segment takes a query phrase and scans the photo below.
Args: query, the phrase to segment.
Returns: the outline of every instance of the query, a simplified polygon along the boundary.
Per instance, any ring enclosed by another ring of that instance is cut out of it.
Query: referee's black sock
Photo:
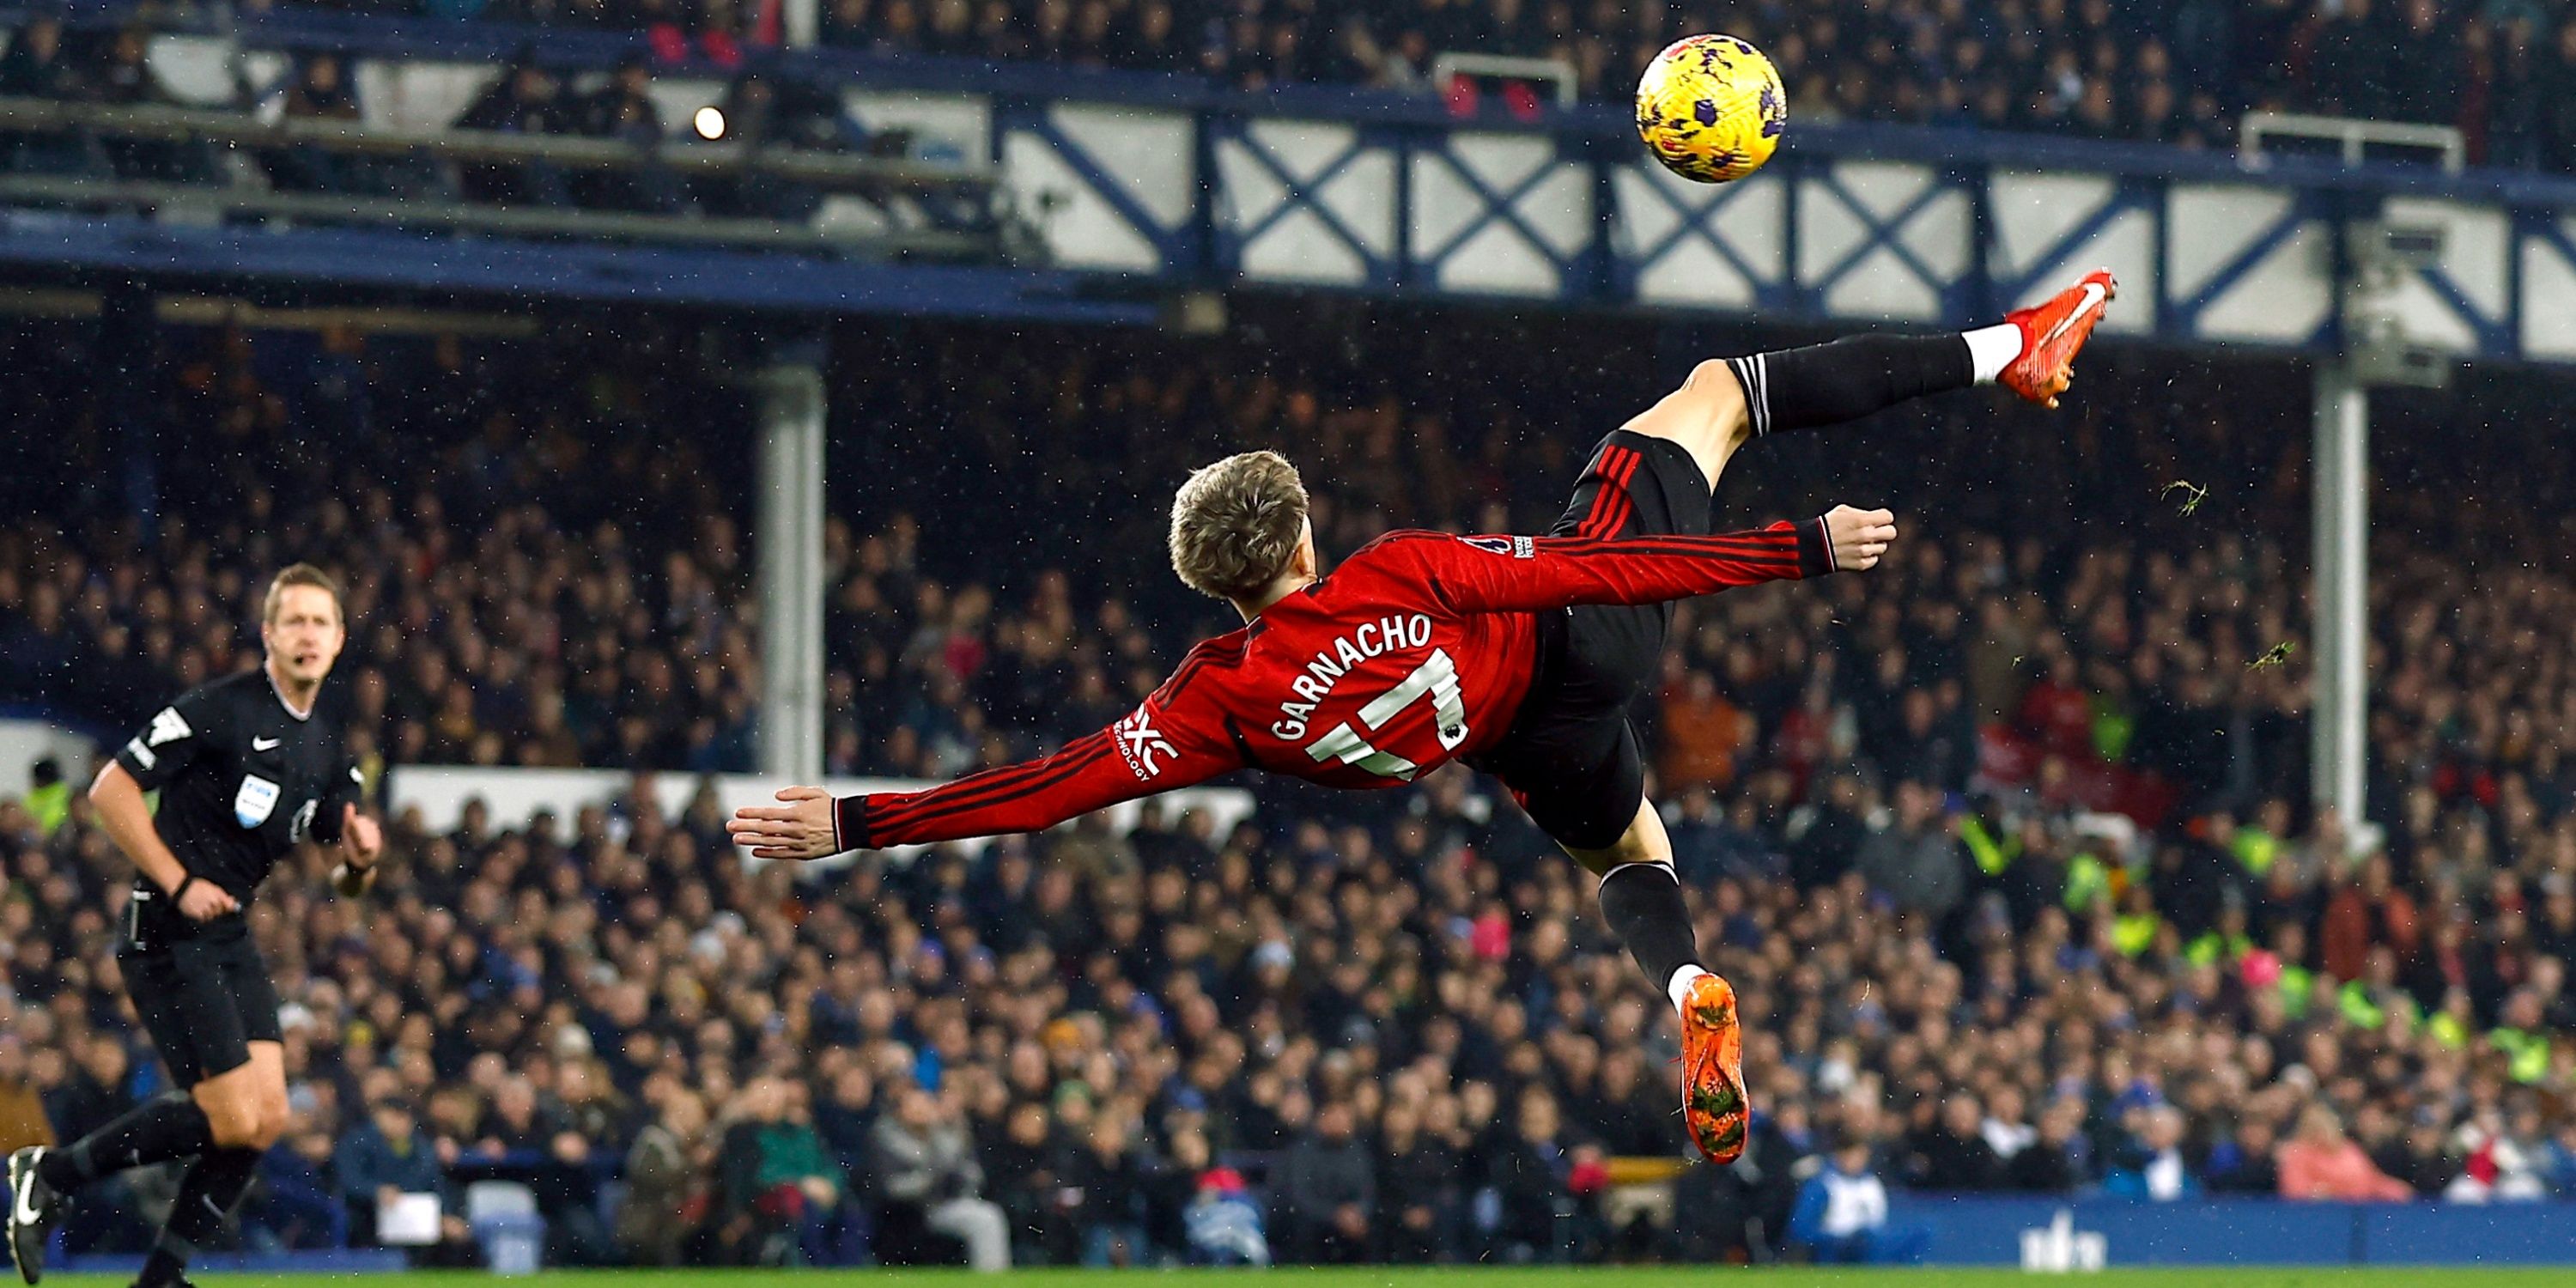
[[[1744,390],[1752,431],[1758,435],[1780,430],[1822,427],[1855,420],[1913,398],[1969,387],[1980,377],[1979,364],[1968,337],[1951,334],[1930,336],[1860,335],[1814,346],[1726,359]]]
[[[186,1092],[173,1091],[148,1100],[68,1146],[45,1151],[38,1167],[46,1184],[64,1193],[75,1190],[98,1178],[135,1167],[191,1157],[207,1151],[212,1145],[210,1124],[203,1111]]]
[[[216,1241],[252,1181],[261,1152],[245,1148],[222,1148],[203,1152],[184,1174],[163,1229],[136,1282],[139,1288],[159,1288],[179,1282],[189,1258]]]
[[[1603,877],[1598,896],[1604,916],[1642,969],[1659,988],[1669,988],[1673,977],[1684,968],[1699,965],[1699,953],[1685,900],[1673,867],[1662,863],[1631,863],[1618,866]]]

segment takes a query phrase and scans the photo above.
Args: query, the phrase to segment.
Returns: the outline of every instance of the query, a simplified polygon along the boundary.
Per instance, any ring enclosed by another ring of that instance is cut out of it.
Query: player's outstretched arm
[[[1796,523],[1782,521],[1760,529],[1709,536],[1657,536],[1604,540],[1563,537],[1486,536],[1461,538],[1425,533],[1403,535],[1438,591],[1462,612],[1538,611],[1580,604],[1647,604],[1692,597],[1741,586],[1874,568],[1898,534],[1892,512],[1840,506],[1826,515]]]
[[[779,805],[744,807],[726,824],[734,842],[763,859],[813,860],[852,850],[1041,831],[1106,806],[1195,784],[1243,765],[1230,739],[1205,733],[1159,706],[1160,695],[1114,726],[1075,740],[1048,757],[981,772],[925,791],[834,797],[819,787],[797,786],[778,792]]]

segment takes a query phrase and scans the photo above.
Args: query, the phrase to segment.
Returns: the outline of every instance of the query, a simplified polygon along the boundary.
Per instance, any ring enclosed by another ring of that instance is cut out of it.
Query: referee
[[[137,1281],[139,1288],[182,1286],[187,1258],[217,1237],[250,1183],[259,1154],[278,1139],[289,1116],[278,1000],[243,913],[255,890],[279,860],[309,837],[338,847],[342,893],[363,893],[382,847],[377,824],[359,810],[363,783],[344,741],[344,699],[321,688],[346,640],[338,586],[320,569],[300,563],[277,574],[263,606],[264,666],[196,687],[155,716],[97,776],[88,794],[105,831],[138,868],[118,957],[126,988],[177,1087],[63,1148],[24,1148],[9,1157],[7,1233],[11,1255],[26,1284],[35,1284],[64,1196],[101,1177],[133,1167],[191,1158],[161,1234]],[[161,791],[157,814],[144,795]]]

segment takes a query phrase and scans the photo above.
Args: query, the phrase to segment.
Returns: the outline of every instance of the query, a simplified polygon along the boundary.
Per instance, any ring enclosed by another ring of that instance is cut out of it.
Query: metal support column
[[[761,469],[755,538],[762,609],[761,628],[762,683],[759,749],[760,770],[767,777],[811,784],[821,777],[824,760],[824,498],[825,392],[820,353],[791,348],[759,372],[755,380],[761,438]]]
[[[2368,392],[2346,359],[2321,359],[2316,371],[2313,522],[2315,580],[2312,685],[2312,800],[2319,807],[2333,807],[2349,826],[2363,821],[2365,781],[2367,613]]]
[[[809,48],[819,43],[819,24],[820,0],[778,0],[783,6],[782,16],[783,42],[787,48]]]

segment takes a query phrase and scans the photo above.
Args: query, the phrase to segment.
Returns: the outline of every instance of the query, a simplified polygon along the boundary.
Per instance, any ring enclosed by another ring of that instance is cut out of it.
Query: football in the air
[[[1747,41],[1718,33],[1688,37],[1667,47],[1643,73],[1636,97],[1636,120],[1641,137],[1660,162],[1676,174],[1697,182],[1718,183],[1744,178],[1772,156],[1787,120],[1787,99],[1778,72],[1768,58]]]

